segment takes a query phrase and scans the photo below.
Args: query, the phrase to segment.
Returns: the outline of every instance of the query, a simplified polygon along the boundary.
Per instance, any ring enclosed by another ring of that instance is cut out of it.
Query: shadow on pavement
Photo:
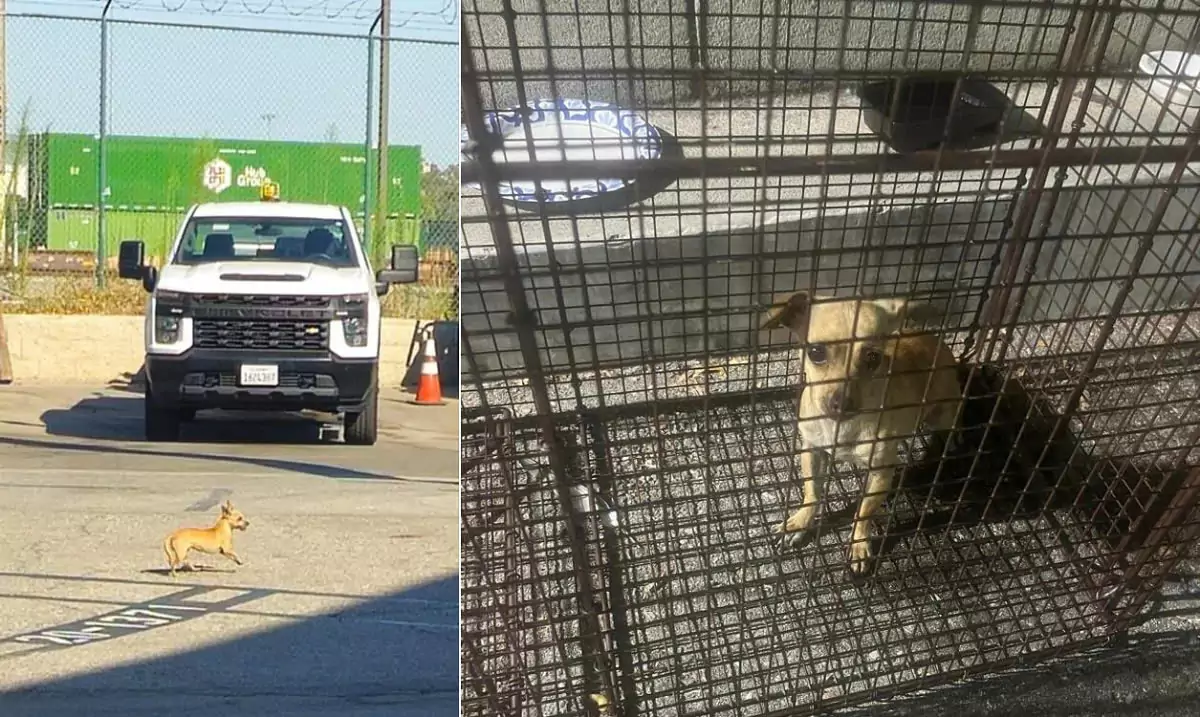
[[[116,378],[108,382],[107,387],[110,390],[125,392],[132,394],[143,395],[145,383],[145,368],[144,364],[134,373],[125,372]]]
[[[453,486],[458,484],[455,476],[444,479],[409,477],[318,462],[260,456],[205,452],[187,443],[244,445],[249,444],[314,444],[328,446],[332,456],[343,455],[341,451],[360,451],[364,448],[320,441],[318,420],[296,414],[240,414],[231,418],[221,412],[202,412],[197,420],[185,425],[182,444],[144,444],[146,448],[129,446],[82,443],[68,439],[82,439],[128,443],[143,441],[143,421],[140,395],[132,393],[128,396],[92,396],[80,400],[68,409],[48,409],[40,417],[48,434],[61,440],[0,435],[0,445],[73,452],[204,460],[339,479],[371,479]]]
[[[113,446],[74,443],[61,441],[0,436],[0,444],[36,449],[122,455],[160,457],[217,461],[306,474],[325,478],[383,480],[405,483],[420,483],[434,485],[457,486],[457,478],[447,478],[443,480],[398,476],[306,461],[236,455],[210,454],[187,450],[175,451],[142,449]]]
[[[219,411],[201,412],[196,420],[183,424],[181,440],[184,442],[225,443],[308,444],[318,443],[320,423],[313,418],[292,413],[244,413],[231,416]],[[82,399],[68,409],[49,409],[40,416],[49,434],[97,440],[130,441],[143,441],[142,399],[140,394],[130,391],[130,396],[96,396]]]
[[[213,573],[236,574],[237,570],[233,568],[223,568],[196,562],[196,558],[189,558],[190,562],[190,568],[184,567],[180,567],[177,573],[180,575],[194,575],[202,573]],[[161,577],[171,577],[169,568],[148,568],[141,571],[143,574],[154,575]]]
[[[329,614],[293,620],[282,626],[158,658],[44,682],[0,694],[0,712],[7,717],[71,714],[136,716],[237,714],[450,716],[458,714],[458,577],[449,576]],[[189,622],[211,621],[218,626],[237,619],[236,614],[214,617],[217,607]],[[25,651],[4,660],[20,658],[26,665],[39,657]],[[37,650],[84,650],[84,645],[49,646]],[[238,605],[252,605],[254,600],[274,593],[265,590]],[[144,633],[130,632],[128,637],[108,638],[136,640]],[[183,626],[167,625],[154,630],[183,630]],[[94,641],[86,649],[98,649]]]

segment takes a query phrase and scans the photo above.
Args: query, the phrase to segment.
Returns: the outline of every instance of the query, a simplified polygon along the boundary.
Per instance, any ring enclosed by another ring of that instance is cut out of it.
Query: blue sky
[[[251,139],[363,142],[366,131],[368,52],[365,36],[378,5],[361,0],[113,0],[109,15],[109,126],[111,133]],[[99,132],[100,34],[97,19],[103,3],[90,0],[9,0],[7,27],[8,132],[15,132],[22,112],[27,109],[32,131]],[[459,137],[458,4],[452,0],[393,0],[393,36],[410,39],[392,43],[389,139],[392,144],[419,144],[427,160],[442,165],[457,161]],[[221,29],[171,26],[167,24],[220,25]],[[303,32],[356,36],[338,37],[293,34]],[[87,20],[28,16],[37,14],[93,19]],[[284,29],[289,35],[247,30]],[[450,44],[429,44],[410,40],[442,41]]]

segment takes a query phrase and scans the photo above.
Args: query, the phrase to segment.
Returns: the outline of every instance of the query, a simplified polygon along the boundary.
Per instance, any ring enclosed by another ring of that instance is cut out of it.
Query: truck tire
[[[377,438],[378,390],[372,390],[366,400],[362,412],[346,412],[344,419],[344,440],[347,445],[375,445]]]
[[[146,440],[153,442],[177,442],[180,436],[181,412],[177,410],[163,408],[155,404],[152,393],[147,389],[144,398],[144,431]]]

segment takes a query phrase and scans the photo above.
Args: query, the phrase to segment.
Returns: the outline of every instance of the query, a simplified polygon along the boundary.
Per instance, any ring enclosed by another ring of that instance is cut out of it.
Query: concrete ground
[[[228,714],[455,715],[458,709],[458,409],[453,400],[442,407],[413,407],[402,393],[386,394],[381,403],[381,439],[373,448],[318,442],[316,423],[308,420],[201,416],[178,445],[141,442],[141,395],[129,390],[15,386],[0,387],[0,715],[171,715]],[[161,540],[176,527],[210,525],[226,497],[248,516],[250,528],[234,537],[240,568],[215,555],[192,559],[208,569],[167,576]]]

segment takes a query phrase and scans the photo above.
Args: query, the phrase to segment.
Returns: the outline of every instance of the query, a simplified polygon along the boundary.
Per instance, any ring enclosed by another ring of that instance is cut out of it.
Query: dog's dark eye
[[[809,360],[815,364],[822,364],[826,362],[827,358],[827,352],[825,344],[812,344],[807,347],[807,355]]]
[[[870,371],[877,369],[881,365],[883,357],[879,350],[869,349],[862,353],[861,360],[863,369]]]

